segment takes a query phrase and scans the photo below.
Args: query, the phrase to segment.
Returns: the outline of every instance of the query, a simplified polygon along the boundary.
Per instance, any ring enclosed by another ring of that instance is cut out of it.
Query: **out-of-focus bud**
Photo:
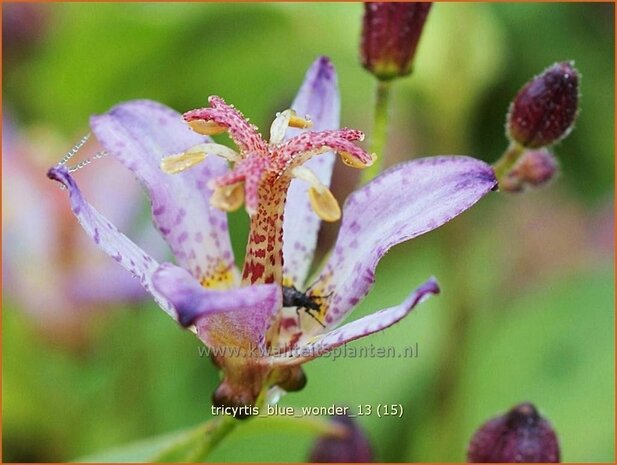
[[[14,55],[28,50],[42,40],[49,26],[49,12],[47,6],[33,3],[6,3],[3,5],[2,24],[2,37],[5,54],[8,51],[11,59]]]
[[[579,75],[572,62],[564,62],[554,64],[529,82],[518,92],[510,107],[507,118],[507,134],[510,139],[527,148],[538,148],[552,145],[567,136],[572,128],[577,115],[579,94]]]
[[[504,415],[493,418],[483,425],[475,434],[470,443],[468,450],[468,462],[475,463],[499,462],[504,463],[533,462],[550,462],[555,463],[560,461],[560,453],[558,441],[555,432],[549,422],[540,416],[534,405],[530,403],[523,403],[516,406]]]
[[[354,419],[344,415],[332,417],[332,422],[341,427],[344,431],[343,436],[328,436],[320,438],[314,445],[310,455],[310,462],[323,463],[364,463],[373,461],[373,453],[369,441],[360,427]]]
[[[428,2],[405,2],[401,3],[379,2],[366,2],[361,43],[361,57],[363,66],[381,80],[388,80],[409,74],[412,69],[412,63],[419,40],[428,14],[432,4]]]
[[[546,149],[541,149],[525,152],[511,169],[500,182],[500,190],[512,193],[519,193],[529,189],[544,187],[557,177],[559,170],[559,166],[558,162],[552,153]]]

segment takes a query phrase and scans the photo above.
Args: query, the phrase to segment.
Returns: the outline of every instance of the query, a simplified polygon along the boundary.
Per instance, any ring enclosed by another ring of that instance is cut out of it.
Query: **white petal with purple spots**
[[[283,231],[284,275],[290,278],[295,285],[301,287],[308,273],[316,244],[320,221],[319,217],[313,212],[308,195],[309,184],[300,180],[293,180],[287,195]],[[312,131],[339,128],[340,103],[336,73],[332,64],[328,58],[321,57],[316,60],[308,71],[292,107],[300,117],[309,116],[313,123]],[[329,186],[334,162],[334,154],[330,152],[311,159],[304,166],[312,170],[323,185]],[[302,133],[301,129],[288,128],[285,140]]]
[[[154,274],[153,281],[155,289],[172,302],[178,313],[178,321],[185,327],[196,325],[199,336],[210,346],[220,346],[225,345],[258,348],[262,348],[265,341],[265,333],[275,314],[282,306],[282,290],[278,284],[255,285],[226,290],[212,290],[203,288],[186,270],[166,262]]]
[[[112,108],[108,113],[91,117],[91,127],[99,141],[106,149],[131,170],[148,191],[151,200],[154,223],[171,248],[179,264],[191,272],[195,278],[202,279],[215,273],[217,269],[223,269],[235,266],[227,226],[226,214],[210,205],[209,200],[212,192],[207,185],[210,180],[227,172],[227,162],[215,156],[207,157],[205,161],[195,168],[176,175],[164,174],[160,168],[161,157],[182,152],[193,146],[210,140],[191,131],[178,113],[156,102],[143,100],[124,103]]]
[[[154,259],[123,234],[110,222],[97,211],[94,207],[84,200],[77,185],[65,167],[54,167],[48,171],[48,177],[61,183],[68,189],[72,211],[85,231],[103,251],[109,255],[121,265],[139,279],[144,288],[151,294],[164,311],[175,319],[176,314],[170,302],[152,287],[152,275],[159,265]]]
[[[469,208],[497,185],[492,168],[483,162],[466,156],[439,156],[420,159],[400,164],[382,174],[350,196],[344,205],[342,225],[332,253],[314,287],[320,290],[320,295],[330,295],[325,323],[327,327],[332,327],[342,320],[369,291],[374,282],[374,273],[380,258],[394,245],[413,238],[437,228]]]

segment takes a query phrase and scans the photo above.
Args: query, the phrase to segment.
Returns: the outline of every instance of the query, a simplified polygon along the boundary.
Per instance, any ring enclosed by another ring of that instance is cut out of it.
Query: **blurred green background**
[[[614,461],[614,289],[613,250],[614,5],[570,3],[480,4],[438,3],[432,9],[419,48],[413,76],[396,83],[387,163],[427,155],[462,153],[493,162],[507,146],[502,130],[508,103],[522,84],[554,62],[573,58],[582,76],[581,113],[574,132],[555,149],[562,164],[562,176],[547,189],[519,196],[491,195],[475,208],[438,231],[395,248],[379,265],[376,287],[352,317],[400,302],[413,287],[432,274],[442,282],[443,294],[391,329],[352,344],[404,347],[418,343],[418,359],[319,359],[306,366],[308,385],[302,392],[283,397],[281,405],[314,406],[397,403],[405,407],[403,419],[368,417],[359,418],[381,461],[464,461],[467,442],[480,423],[522,401],[532,401],[553,424],[561,441],[563,461]],[[363,6],[359,4],[80,4],[31,4],[27,6],[3,4],[3,111],[39,160],[51,165],[87,131],[87,118],[129,98],[151,98],[182,111],[204,105],[209,94],[219,95],[237,106],[261,128],[267,128],[275,112],[287,107],[313,58],[328,54],[337,68],[342,99],[342,124],[370,132],[374,79],[358,65],[358,43]],[[59,328],[47,325],[23,307],[5,281],[3,297],[2,438],[4,461],[63,461],[79,458],[130,460],[147,458],[149,443],[113,452],[129,443],[190,427],[210,417],[210,397],[219,377],[209,360],[198,357],[199,340],[178,328],[148,300],[73,316],[80,323]],[[304,461],[314,437],[254,421],[230,435],[210,458],[214,461]],[[236,251],[243,251],[247,225],[244,213],[232,214],[230,227]],[[342,201],[354,183],[349,169],[336,169],[337,195]],[[63,142],[53,148],[37,140],[42,130]],[[333,227],[324,229],[322,250],[332,241]],[[36,182],[48,188],[42,167]],[[51,277],[55,271],[53,264],[40,264]],[[3,247],[28,248],[24,242]]]

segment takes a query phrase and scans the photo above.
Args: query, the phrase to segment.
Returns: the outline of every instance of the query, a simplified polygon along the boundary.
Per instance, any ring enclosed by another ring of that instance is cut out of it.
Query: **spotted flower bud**
[[[310,462],[323,463],[362,463],[371,462],[373,459],[372,449],[367,438],[362,430],[355,420],[345,415],[332,417],[332,422],[336,425],[341,427],[342,433],[340,436],[328,436],[320,438],[314,445],[310,455]]]
[[[367,2],[365,6],[361,44],[361,57],[363,66],[381,80],[389,80],[399,76],[404,76],[410,73],[412,68],[412,63],[423,27],[432,4],[428,2],[408,2],[400,3],[378,2]]]
[[[528,151],[523,154],[513,167],[502,180],[500,184],[500,189],[505,192],[516,193],[522,192],[530,189],[543,187],[550,183],[559,174],[559,166],[558,162],[552,153],[544,148],[539,150]]]
[[[507,131],[509,138],[527,148],[538,148],[551,145],[566,137],[572,128],[577,115],[579,91],[579,75],[572,62],[555,63],[525,85],[516,96],[510,107],[507,118]]]
[[[516,406],[504,415],[493,418],[484,424],[475,434],[470,443],[468,450],[468,462],[475,463],[499,462],[504,463],[531,462],[560,462],[559,444],[554,430],[548,421],[540,416],[533,404],[529,403],[523,403]]]

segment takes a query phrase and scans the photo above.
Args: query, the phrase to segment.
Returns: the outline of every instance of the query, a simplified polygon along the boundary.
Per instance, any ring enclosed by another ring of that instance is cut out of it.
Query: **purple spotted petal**
[[[199,336],[210,346],[225,346],[262,347],[266,331],[275,313],[282,307],[282,291],[278,284],[255,285],[227,290],[215,290],[203,288],[186,270],[166,262],[154,274],[153,281],[155,289],[167,298],[176,308],[179,322],[186,327],[196,324]]]
[[[283,242],[284,264],[284,276],[291,278],[295,286],[302,286],[308,272],[316,245],[320,220],[312,210],[308,196],[308,184],[295,179],[291,184],[287,197],[287,202],[284,215],[284,237]],[[292,105],[297,114],[302,117],[309,115],[313,123],[312,131],[316,130],[337,129],[339,124],[340,103],[336,72],[330,60],[324,56],[316,60],[308,71],[303,84]],[[324,185],[329,185],[334,161],[334,153],[328,153],[311,159],[304,166],[312,170]],[[286,133],[286,140],[301,133],[299,129],[290,128]]]
[[[159,265],[156,261],[122,233],[83,198],[77,185],[65,167],[54,167],[48,171],[48,177],[61,183],[68,189],[72,211],[85,231],[103,251],[109,255],[139,279],[144,288],[150,293],[165,312],[175,318],[175,313],[170,303],[152,287],[152,275]]]
[[[202,279],[215,274],[217,270],[233,267],[234,262],[228,233],[226,213],[209,205],[209,198],[212,192],[207,186],[209,180],[227,172],[227,162],[213,155],[194,168],[175,175],[169,175],[162,172],[159,165],[163,156],[179,153],[206,140],[203,136],[197,135],[188,128],[180,114],[156,102],[143,100],[124,103],[114,107],[107,113],[91,117],[91,128],[104,148],[131,170],[148,191],[152,205],[153,221],[171,248],[179,264],[190,271],[195,278]]]
[[[342,320],[368,292],[374,282],[374,272],[380,259],[392,246],[437,228],[469,208],[497,185],[492,168],[483,162],[469,157],[459,156],[440,156],[420,159],[400,164],[384,173],[351,195],[344,205],[342,225],[334,249],[315,286],[322,290],[321,295],[331,295],[330,303],[326,318],[327,327],[332,327]]]
[[[335,329],[318,337],[311,342],[295,348],[289,353],[271,358],[273,363],[281,365],[293,365],[305,362],[320,356],[340,346],[349,342],[385,329],[400,321],[406,316],[419,304],[431,296],[440,292],[437,282],[432,278],[416,289],[401,305],[381,310]]]

